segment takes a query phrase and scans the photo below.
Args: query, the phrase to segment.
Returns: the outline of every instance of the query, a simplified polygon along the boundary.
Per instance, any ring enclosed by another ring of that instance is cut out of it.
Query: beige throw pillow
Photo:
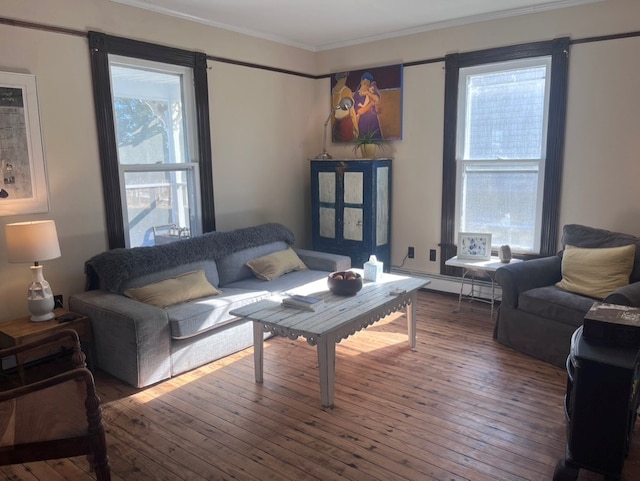
[[[277,278],[286,273],[296,270],[307,270],[306,266],[300,259],[292,248],[287,248],[286,250],[280,251],[251,260],[246,264],[253,272],[256,277],[262,280],[272,280]]]
[[[145,286],[126,290],[123,295],[139,301],[162,308],[175,304],[198,298],[216,295],[220,293],[207,279],[203,270],[199,270],[182,274],[178,276]]]
[[[562,262],[562,280],[555,285],[562,289],[602,300],[615,290],[628,284],[634,261],[635,253],[635,245],[631,244],[627,246],[607,248],[583,248],[567,245],[564,250]]]

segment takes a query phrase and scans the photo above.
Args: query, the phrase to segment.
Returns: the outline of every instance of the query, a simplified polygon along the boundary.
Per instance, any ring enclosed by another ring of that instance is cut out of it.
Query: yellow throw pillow
[[[567,245],[563,253],[562,266],[562,280],[555,285],[568,291],[599,299],[603,299],[617,289],[629,284],[629,279],[633,266],[635,254],[635,245],[631,244],[627,246],[607,248],[583,248]]]
[[[286,250],[280,251],[251,260],[246,264],[253,272],[256,277],[262,280],[272,280],[277,278],[286,273],[296,270],[307,270],[306,266],[300,259],[292,248],[287,248]]]
[[[163,308],[175,304],[198,298],[216,295],[220,293],[207,279],[203,270],[199,270],[182,274],[173,278],[166,279],[162,281],[138,288],[127,289],[123,295],[154,306]]]

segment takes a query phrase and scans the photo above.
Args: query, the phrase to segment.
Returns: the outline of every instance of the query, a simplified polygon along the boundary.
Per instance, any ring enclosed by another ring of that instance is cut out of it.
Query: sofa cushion
[[[228,288],[237,288],[253,290],[265,290],[274,293],[281,293],[301,286],[320,279],[327,279],[329,272],[313,270],[304,270],[302,271],[293,271],[276,279],[269,281],[265,281],[258,279],[254,276],[234,282],[225,286],[225,290]]]
[[[125,290],[124,295],[144,303],[163,308],[172,305],[195,299],[216,295],[220,292],[213,286],[208,281],[203,270],[199,270],[182,274],[176,277],[167,279],[146,286]]]
[[[539,317],[556,321],[562,324],[567,324],[578,327],[583,323],[584,316],[596,300],[596,299],[569,292],[561,289],[555,286],[546,286],[527,290],[520,294],[518,301],[518,310],[526,312]]]
[[[183,339],[200,334],[208,330],[220,327],[228,323],[236,321],[237,317],[229,314],[229,311],[267,297],[271,294],[267,291],[262,290],[254,291],[245,289],[223,288],[219,296],[204,298],[168,307],[167,311],[172,339]]]
[[[288,246],[285,242],[277,241],[258,246],[240,250],[217,260],[219,278],[221,286],[246,278],[253,277],[252,270],[245,264],[253,259],[279,251],[285,250]]]
[[[603,300],[608,295],[619,288],[629,284],[629,277],[632,271],[636,247],[632,244],[627,246],[602,248],[581,248],[570,245],[566,246],[563,254],[562,265],[562,280],[556,284],[560,288],[572,292]]]
[[[585,248],[594,248],[617,247],[633,244],[637,245],[633,269],[630,278],[630,282],[635,282],[640,281],[640,238],[632,235],[616,232],[575,224],[568,224],[563,227],[562,246],[570,245]]]
[[[203,270],[208,281],[216,288],[219,284],[219,279],[216,261],[211,260],[189,263],[175,267],[162,270],[130,279],[122,284],[120,293],[124,293],[125,290],[141,287],[167,279],[175,277],[188,272],[192,272],[198,270]]]
[[[250,260],[247,264],[257,278],[266,281],[276,279],[284,274],[294,271],[307,270],[307,268],[291,247],[284,250],[276,252]]]

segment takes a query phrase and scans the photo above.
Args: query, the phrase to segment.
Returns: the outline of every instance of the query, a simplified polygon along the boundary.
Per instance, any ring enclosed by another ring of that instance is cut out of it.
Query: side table
[[[57,317],[49,321],[37,322],[30,321],[30,316],[0,322],[0,348],[6,348],[11,347],[35,340],[58,330],[73,329],[78,333],[83,351],[87,357],[86,362],[90,368],[94,366],[93,341],[90,321],[88,317],[61,309],[57,309],[53,311]],[[54,347],[45,345],[37,353],[34,360],[53,355],[57,353]],[[69,316],[71,320],[62,320]]]
[[[456,312],[460,311],[461,303],[463,298],[491,304],[491,317],[493,317],[494,309],[494,305],[496,300],[495,289],[495,271],[502,266],[515,263],[522,262],[520,259],[513,259],[508,263],[504,263],[500,261],[499,257],[493,256],[488,260],[460,259],[456,256],[447,260],[444,264],[454,267],[459,267],[463,269],[458,303]],[[490,299],[481,298],[475,295],[475,272],[480,272],[487,276],[491,282],[491,295]],[[463,291],[466,279],[470,279],[471,283],[471,289],[469,294],[463,294]]]

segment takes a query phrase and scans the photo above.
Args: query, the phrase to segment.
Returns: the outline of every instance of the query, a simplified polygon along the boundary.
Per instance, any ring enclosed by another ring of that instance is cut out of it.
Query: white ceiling
[[[265,39],[314,51],[324,50],[447,27],[504,17],[597,2],[606,0],[110,0],[115,2],[150,10]]]

